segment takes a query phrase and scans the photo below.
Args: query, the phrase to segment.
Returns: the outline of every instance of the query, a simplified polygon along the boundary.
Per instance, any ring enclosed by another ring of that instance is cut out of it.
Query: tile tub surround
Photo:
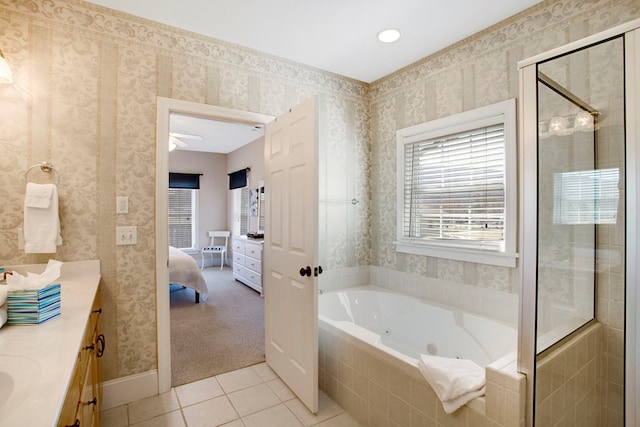
[[[524,419],[525,391],[525,376],[516,372],[515,352],[487,366],[487,391],[486,396],[475,399],[452,414],[446,414],[436,395],[424,379],[416,366],[410,366],[390,356],[380,353],[367,344],[343,332],[322,324],[319,331],[319,387],[363,425],[417,426],[428,425],[451,425],[472,427],[485,424],[495,426],[519,426]]]
[[[511,324],[517,325],[518,317],[519,295],[516,293],[448,280],[443,278],[429,277],[417,274],[404,272],[376,266],[370,266],[368,276],[370,284],[431,302],[441,304]],[[352,286],[363,284],[359,283]]]
[[[59,281],[61,285],[61,315],[38,325],[5,325],[0,330],[0,348],[2,354],[29,358],[37,363],[38,374],[30,377],[29,394],[23,395],[13,403],[0,406],[0,425],[19,425],[50,426],[56,424],[78,356],[85,329],[100,280],[100,262],[96,260],[88,261],[67,262],[63,264]],[[6,267],[7,271],[16,271],[23,275],[27,272],[40,273],[45,269],[45,264]]]
[[[603,373],[605,327],[599,323],[595,323],[576,334],[560,347],[550,350],[537,364],[536,370],[539,381],[536,392],[536,425],[553,425],[598,426],[605,425],[614,426],[623,424],[623,414],[614,414],[606,410],[606,406],[602,399],[602,392],[606,382]]]

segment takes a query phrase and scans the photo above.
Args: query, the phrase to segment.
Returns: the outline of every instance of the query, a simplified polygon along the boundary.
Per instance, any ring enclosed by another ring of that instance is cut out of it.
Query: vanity
[[[39,426],[98,426],[101,394],[100,357],[104,351],[105,338],[100,332],[101,309],[99,296],[100,264],[97,260],[64,263],[58,281],[61,285],[61,314],[38,325],[5,325],[0,328],[0,424],[10,426],[26,425]],[[44,271],[45,265],[6,266],[7,271],[40,273]]]
[[[244,236],[234,236],[232,239],[233,261],[233,278],[243,283],[253,289],[259,292],[262,297],[263,293],[262,274],[262,259],[263,239],[255,239]]]

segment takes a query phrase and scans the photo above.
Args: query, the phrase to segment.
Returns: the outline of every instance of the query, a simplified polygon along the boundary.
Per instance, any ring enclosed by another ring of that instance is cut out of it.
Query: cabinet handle
[[[106,344],[104,335],[103,334],[99,334],[97,338],[98,348],[97,353],[97,357],[100,358],[103,356]]]
[[[79,419],[76,419],[74,423],[75,424],[64,426],[67,427],[80,427],[80,423]]]
[[[96,405],[97,403],[97,397],[94,397],[92,400],[82,403],[87,406],[92,405]]]
[[[94,313],[96,313],[101,314],[102,312],[102,308],[98,308],[98,309],[91,311]]]

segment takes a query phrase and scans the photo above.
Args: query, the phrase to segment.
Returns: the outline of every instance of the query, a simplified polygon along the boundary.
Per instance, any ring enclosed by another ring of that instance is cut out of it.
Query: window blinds
[[[404,148],[404,200],[403,237],[430,240],[451,240],[480,242],[498,248],[504,239],[505,205],[505,147],[504,123],[498,124],[427,140],[406,144]]]
[[[602,169],[564,172],[554,174],[554,201],[553,216],[554,224],[569,224],[573,225],[588,224],[616,224],[617,218],[620,192],[619,185],[619,177],[620,173],[618,168]]]
[[[168,201],[169,211],[168,215],[169,231],[169,245],[178,248],[192,248],[193,244],[192,240],[193,212],[193,190],[187,189],[169,189],[168,194]]]
[[[250,203],[249,196],[249,191],[248,187],[244,187],[239,190],[240,192],[240,235],[246,235],[249,230],[249,207]]]

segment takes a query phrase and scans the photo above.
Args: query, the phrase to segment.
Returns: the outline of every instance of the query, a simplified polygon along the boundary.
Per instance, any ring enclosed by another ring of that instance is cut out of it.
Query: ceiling
[[[170,116],[170,133],[182,134],[187,136],[174,135],[180,140],[188,146],[185,147],[177,146],[176,150],[211,152],[227,154],[247,144],[256,140],[264,135],[264,126],[245,123],[222,121],[171,113]]]
[[[268,2],[258,0],[89,0],[91,2],[158,22],[243,46],[368,83],[373,82],[540,2],[540,0],[453,0],[445,1],[411,0],[273,0]],[[376,34],[385,28],[395,28],[401,31],[401,39],[388,45],[377,40]],[[194,131],[204,136],[205,128]]]

